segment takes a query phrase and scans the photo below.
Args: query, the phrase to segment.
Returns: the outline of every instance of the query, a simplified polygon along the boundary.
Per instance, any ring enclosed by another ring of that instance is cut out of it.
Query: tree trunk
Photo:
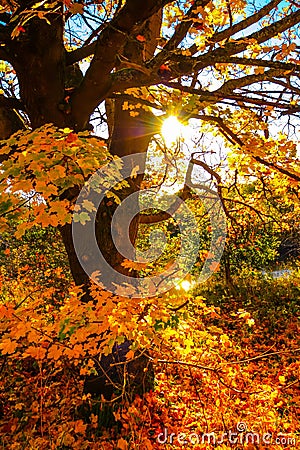
[[[158,121],[152,113],[143,109],[138,109],[139,115],[135,117],[131,116],[128,110],[123,110],[123,99],[117,99],[106,102],[109,133],[109,149],[111,154],[120,158],[138,153],[146,154],[151,139],[158,130]],[[126,355],[130,342],[126,341],[122,345],[114,347],[113,353],[107,357],[102,357],[98,370],[99,376],[87,378],[85,387],[86,391],[110,399],[114,391],[113,386],[102,373],[108,373],[114,384],[122,385],[126,371],[131,381],[126,388],[126,393],[132,395],[136,392],[140,393],[153,387],[153,374],[152,367],[149,367],[149,359],[144,355],[129,364],[120,365],[118,371],[111,369],[110,364],[114,361],[126,361]],[[113,240],[111,230],[112,218],[117,207],[109,198],[104,198],[97,212],[95,231],[98,246],[108,265],[115,271],[124,275],[134,276],[134,272],[129,272],[122,264],[126,258],[118,251]],[[140,42],[130,40],[122,52],[126,59],[138,62],[153,54],[157,45],[156,38],[159,34],[161,23],[161,12],[148,20],[141,28],[140,33],[147,38],[147,44],[141,46]],[[65,225],[61,230],[62,237],[69,257],[71,270],[76,284],[84,286],[85,293],[82,300],[90,300],[89,293],[89,284],[87,276],[80,266],[73,244],[70,225]],[[129,186],[116,193],[122,202],[132,194],[139,191],[144,175],[139,175],[128,180]],[[130,243],[134,246],[138,230],[138,215],[132,219],[129,229]],[[124,230],[120,222],[119,226],[117,240],[122,241]],[[126,253],[128,259],[134,259],[134,250],[127,248]],[[139,201],[131,198],[130,206],[134,209],[139,206],[134,203]],[[106,280],[106,286],[107,290],[112,290],[111,280]],[[143,172],[144,168],[138,167]]]

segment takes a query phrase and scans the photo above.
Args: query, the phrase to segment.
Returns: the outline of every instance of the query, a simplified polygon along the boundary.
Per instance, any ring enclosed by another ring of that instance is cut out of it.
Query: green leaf
[[[80,212],[82,213],[75,213],[73,216],[74,223],[75,222],[79,222],[83,225],[85,225],[86,222],[91,220],[91,219],[88,213],[84,212]]]

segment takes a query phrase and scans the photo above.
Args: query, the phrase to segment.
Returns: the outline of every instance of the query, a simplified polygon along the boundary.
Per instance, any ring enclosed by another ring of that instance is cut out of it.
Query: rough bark
[[[107,105],[108,124],[110,132],[110,153],[120,157],[132,155],[139,153],[146,153],[151,139],[157,131],[157,121],[151,112],[141,109],[137,117],[130,116],[129,111],[123,109],[123,99],[111,100]],[[153,387],[153,369],[146,355],[139,357],[128,364],[122,364],[115,368],[110,369],[111,361],[126,361],[125,355],[131,342],[126,341],[121,346],[115,347],[112,355],[102,358],[99,365],[99,377],[89,377],[84,388],[89,392],[99,395],[103,395],[106,399],[110,399],[116,389],[108,379],[112,379],[114,384],[120,385],[120,381],[124,379],[125,370],[128,374],[128,382],[126,386],[126,393],[132,395],[136,393],[141,394]],[[112,239],[111,230],[111,220],[117,205],[112,204],[110,199],[103,201],[98,210],[96,221],[96,235],[98,244],[105,259],[112,268],[122,274],[134,276],[133,272],[129,273],[127,269],[123,267],[124,257],[117,249]],[[124,50],[124,57],[138,61],[143,59],[145,51],[153,53],[156,47],[155,38],[159,33],[161,22],[161,14],[157,14],[150,20],[146,21],[140,32],[153,37],[145,48],[141,49],[139,43],[130,41]],[[129,187],[117,192],[122,201],[133,193],[139,191],[143,175],[128,179]],[[138,215],[131,222],[129,231],[131,244],[135,245],[138,229]],[[122,222],[118,238],[122,241]],[[129,248],[126,253],[134,260],[134,254],[130,254]],[[134,199],[130,204],[134,208]],[[108,280],[107,289],[111,288]]]

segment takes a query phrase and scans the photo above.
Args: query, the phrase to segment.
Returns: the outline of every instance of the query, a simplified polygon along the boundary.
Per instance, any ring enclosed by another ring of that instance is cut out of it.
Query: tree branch
[[[266,15],[279,4],[282,0],[273,0],[267,4],[256,13],[250,16],[238,23],[225,30],[215,33],[210,39],[209,37],[209,42],[213,42],[216,43],[226,39],[230,37],[247,28],[256,23]]]
[[[181,193],[178,194],[175,201],[167,211],[159,212],[161,213],[151,214],[140,214],[139,217],[139,223],[147,224],[151,224],[160,222],[166,220],[167,220],[172,217],[172,216],[177,210],[180,206],[183,199],[183,201],[189,198],[191,193],[191,189],[185,184],[183,189]]]
[[[82,60],[82,59],[86,58],[91,55],[94,54],[96,46],[96,42],[94,42],[87,45],[85,45],[81,47],[70,52],[66,52],[66,65],[71,65]]]
[[[235,64],[247,66],[254,66],[261,67],[272,68],[284,71],[289,71],[297,73],[300,72],[300,65],[287,62],[276,61],[272,61],[264,59],[256,59],[241,57],[236,57],[232,56],[230,57],[223,57],[218,60],[213,61],[216,63],[222,63]]]
[[[111,72],[116,64],[117,54],[124,45],[136,25],[143,22],[157,12],[165,5],[171,2],[171,0],[163,0],[159,2],[152,0],[145,1],[142,9],[139,0],[128,0],[125,4],[102,32],[97,39],[93,59],[79,88],[72,95],[71,102],[76,128],[82,128],[88,120],[90,115],[101,101],[107,96],[112,85]]]
[[[210,0],[196,0],[190,8],[186,14],[186,20],[182,21],[177,27],[173,35],[158,55],[154,57],[152,61],[148,62],[150,67],[153,65],[157,66],[161,64],[171,52],[173,52],[186,36],[189,29],[193,24],[194,20],[197,16],[194,11],[199,7],[204,7],[208,4]]]
[[[268,81],[272,80],[274,77],[282,75],[278,69],[271,69],[259,74],[255,74],[244,76],[245,77],[233,78],[226,82],[218,89],[211,93],[221,96],[225,96],[231,93],[236,89],[238,89],[242,87],[251,85],[259,82]]]
[[[254,154],[255,153],[250,152],[250,156],[256,161],[263,165],[274,169],[279,172],[296,181],[300,182],[300,175],[290,171],[279,165],[273,162],[268,161],[259,156]],[[225,124],[221,118],[211,117],[210,119],[218,124],[220,128],[224,130],[226,134],[228,134],[234,143],[238,145],[242,148],[245,146],[244,142]],[[201,119],[201,115],[197,117]],[[249,153],[249,151],[246,152]]]
[[[273,37],[299,23],[300,19],[300,9],[283,18],[245,37],[229,42],[225,45],[214,50],[210,50],[203,54],[197,57],[186,56],[175,54],[170,56],[170,60],[177,62],[177,67],[174,65],[174,72],[177,76],[182,76],[205,68],[211,66],[217,62],[220,62],[220,58],[229,58],[229,57],[242,52],[246,50],[249,44],[249,40],[257,41],[258,44],[265,42]]]

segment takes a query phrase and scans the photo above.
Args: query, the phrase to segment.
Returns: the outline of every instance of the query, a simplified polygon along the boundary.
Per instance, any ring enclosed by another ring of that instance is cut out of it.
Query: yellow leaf
[[[84,208],[88,211],[90,212],[95,211],[96,211],[95,205],[90,201],[85,199],[82,203],[83,208]]]
[[[73,130],[69,128],[64,128],[62,131],[66,134],[68,134],[72,132]]]
[[[139,168],[138,164],[137,166],[134,167],[131,172],[130,177],[131,178],[135,178],[137,175]]]

